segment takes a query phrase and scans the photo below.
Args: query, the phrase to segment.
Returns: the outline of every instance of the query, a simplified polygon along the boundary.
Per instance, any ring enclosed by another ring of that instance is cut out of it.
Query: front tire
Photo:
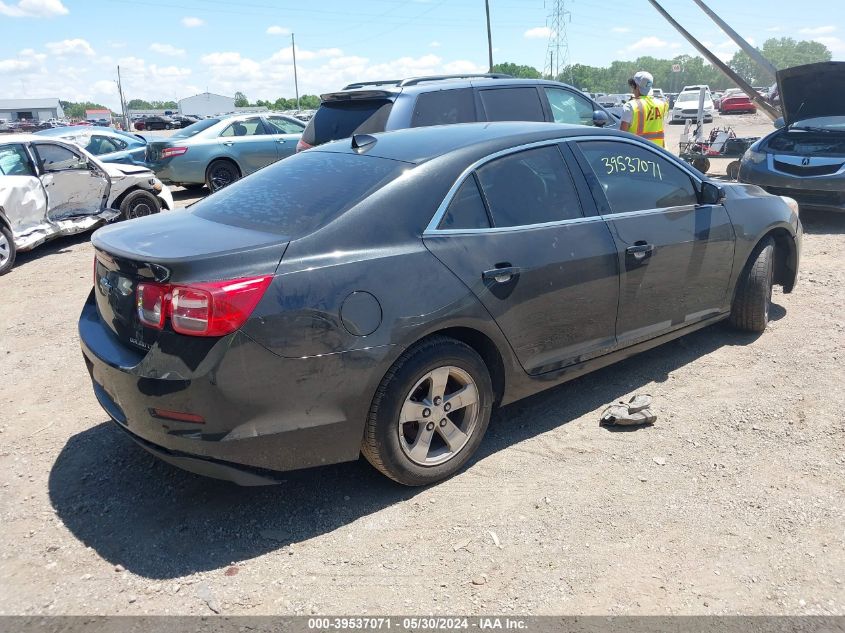
[[[16,254],[16,248],[13,236],[11,230],[4,225],[0,224],[0,276],[10,271],[14,265]]]
[[[127,195],[120,205],[121,216],[123,220],[129,220],[154,214],[160,212],[160,206],[156,197],[147,191],[140,190],[136,190]]]
[[[462,468],[478,448],[488,426],[493,402],[492,382],[487,367],[477,352],[462,342],[438,335],[403,353],[386,374],[375,394],[366,426],[362,446],[362,453],[373,466],[392,479],[407,486],[424,486],[447,478]]]
[[[754,332],[763,332],[766,328],[769,321],[773,280],[774,249],[775,245],[772,238],[765,238],[756,246],[744,268],[738,281],[731,312],[730,321],[732,326],[743,331]]]

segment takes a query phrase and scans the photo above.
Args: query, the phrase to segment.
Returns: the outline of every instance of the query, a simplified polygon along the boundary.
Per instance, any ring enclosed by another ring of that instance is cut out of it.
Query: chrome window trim
[[[437,229],[453,198],[466,179],[478,168],[500,157],[539,147],[558,145],[562,143],[576,143],[582,141],[606,141],[610,140],[634,145],[668,160],[691,178],[700,188],[703,180],[690,171],[681,160],[671,154],[667,156],[649,147],[646,143],[635,138],[627,138],[608,135],[592,135],[562,137],[523,144],[492,153],[474,162],[463,171],[450,188],[423,233],[423,237],[438,235],[450,235],[511,232],[573,224],[580,224],[599,220],[657,213],[673,209],[683,209],[694,205],[632,211],[622,213],[581,217],[543,223],[504,227],[492,227],[469,229]]]

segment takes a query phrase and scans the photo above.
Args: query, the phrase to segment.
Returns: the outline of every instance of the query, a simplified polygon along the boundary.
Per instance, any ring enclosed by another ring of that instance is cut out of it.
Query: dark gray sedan
[[[790,68],[778,72],[778,89],[782,99],[783,127],[753,144],[743,156],[738,177],[740,181],[759,185],[770,192],[794,197],[804,209],[845,211],[845,62],[823,62]]]
[[[540,123],[495,123],[418,128],[339,141],[285,159],[214,194],[182,213],[157,216],[99,230],[92,239],[96,249],[95,282],[78,322],[82,348],[97,399],[116,424],[151,453],[184,469],[245,484],[271,483],[279,471],[357,459],[362,452],[377,469],[404,485],[424,485],[450,476],[465,464],[482,441],[493,407],[509,403],[727,318],[736,328],[760,332],[767,326],[773,283],[790,293],[796,281],[802,232],[795,203],[748,185],[716,184],[658,147],[629,134],[592,128]]]

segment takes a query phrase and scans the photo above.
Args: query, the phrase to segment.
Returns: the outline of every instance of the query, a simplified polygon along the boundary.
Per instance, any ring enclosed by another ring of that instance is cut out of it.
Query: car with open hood
[[[15,134],[0,138],[0,275],[8,272],[13,266],[17,252],[30,250],[52,238],[79,233],[115,219],[132,219],[156,213],[163,209],[174,209],[173,198],[168,189],[145,167],[104,163],[77,145],[62,140],[27,134]]]
[[[362,454],[382,473],[408,486],[432,483],[459,471],[482,442],[493,407],[523,398],[725,318],[741,330],[761,332],[767,327],[773,283],[791,292],[798,272],[802,229],[794,201],[767,194],[756,186],[715,182],[647,140],[615,130],[545,122],[499,122],[432,126],[355,136],[295,154],[206,197],[183,212],[154,216],[103,228],[92,236],[95,254],[93,286],[78,321],[81,346],[96,398],[110,417],[141,446],[167,462],[203,474],[247,484],[278,482],[278,471],[355,460]]]
[[[742,157],[738,179],[742,182],[757,184],[772,193],[789,196],[797,200],[803,209],[845,211],[845,62],[822,62],[782,70],[777,73],[778,87],[783,115],[782,126],[753,144]]]

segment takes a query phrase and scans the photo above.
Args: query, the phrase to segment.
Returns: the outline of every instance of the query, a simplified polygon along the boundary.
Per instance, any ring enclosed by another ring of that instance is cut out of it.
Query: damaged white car
[[[107,221],[135,218],[174,208],[171,192],[146,167],[103,163],[87,152],[73,144],[30,134],[17,134],[0,138],[0,276],[12,269],[17,252],[29,250],[55,237],[87,231]]]

